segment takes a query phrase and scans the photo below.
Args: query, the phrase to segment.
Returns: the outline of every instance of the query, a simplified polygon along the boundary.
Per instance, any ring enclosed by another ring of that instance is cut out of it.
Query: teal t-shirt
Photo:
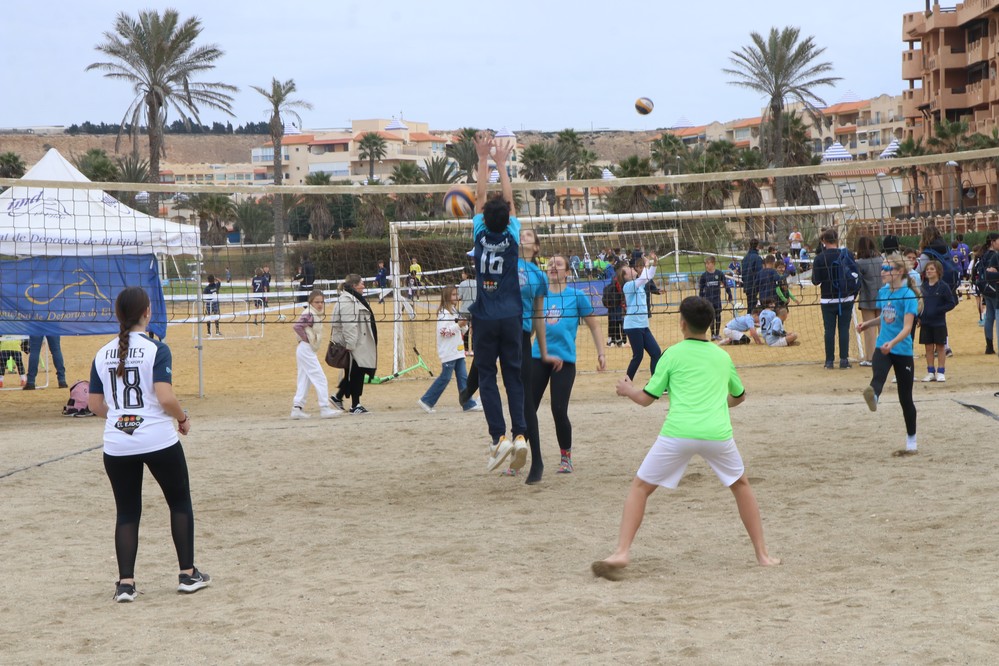
[[[533,327],[534,301],[536,297],[548,295],[548,279],[546,274],[536,265],[519,257],[518,264],[519,280],[523,311],[523,330],[530,333]]]
[[[881,309],[880,320],[880,328],[876,343],[879,347],[895,338],[903,330],[905,314],[911,314],[915,317],[918,313],[918,299],[915,293],[906,285],[893,290],[890,285],[885,284],[879,291],[876,306]],[[893,347],[890,353],[902,356],[913,356],[913,349],[912,336],[908,335]]]
[[[733,435],[727,399],[729,395],[737,397],[744,393],[744,388],[730,355],[718,346],[708,341],[693,339],[686,340],[668,347],[658,361],[655,372],[643,391],[658,399],[668,390],[670,403],[669,411],[660,433],[662,436],[717,441],[729,440]]]
[[[545,315],[547,348],[549,354],[560,358],[565,362],[576,363],[576,336],[581,318],[591,315],[594,311],[589,297],[585,294],[567,286],[562,292],[549,292],[545,299]],[[532,357],[541,359],[537,340],[533,342]]]

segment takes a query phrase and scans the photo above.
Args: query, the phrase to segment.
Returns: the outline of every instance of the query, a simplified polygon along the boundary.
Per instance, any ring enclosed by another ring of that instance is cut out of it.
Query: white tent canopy
[[[176,223],[153,217],[130,208],[101,190],[60,188],[56,186],[40,188],[14,185],[0,195],[0,255],[17,256],[96,256],[129,254],[200,255],[200,231],[196,226]],[[82,183],[91,182],[55,149],[50,149],[42,159],[24,175],[23,179]]]
[[[821,160],[823,163],[843,161],[849,161],[853,160],[852,154],[848,152],[842,144],[838,142],[833,142],[824,152]]]

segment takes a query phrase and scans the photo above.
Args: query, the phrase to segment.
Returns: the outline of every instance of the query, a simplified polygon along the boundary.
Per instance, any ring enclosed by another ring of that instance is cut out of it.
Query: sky
[[[791,0],[687,2],[660,0],[572,0],[507,0],[503,2],[383,0],[238,0],[174,0],[168,3],[126,0],[4,0],[0,20],[0,128],[120,121],[134,94],[130,86],[84,67],[106,58],[94,49],[120,12],[173,8],[184,18],[198,16],[203,28],[198,44],[214,44],[226,53],[201,80],[226,82],[240,87],[233,105],[235,119],[215,110],[203,110],[202,122],[257,122],[267,120],[267,102],[251,85],[269,88],[271,79],[295,79],[298,98],[312,103],[314,110],[301,112],[305,129],[348,127],[352,119],[400,117],[429,124],[432,131],[466,127],[520,130],[651,130],[678,126],[682,118],[695,125],[760,115],[764,100],[756,93],[728,84],[729,54],[750,43],[750,32],[766,33],[773,27],[795,26],[826,50],[821,56],[843,80],[816,92],[830,105],[852,94],[861,99],[901,92],[902,14],[924,9],[924,0],[844,0],[830,4]],[[635,98],[652,98],[656,108],[646,117],[634,112]]]

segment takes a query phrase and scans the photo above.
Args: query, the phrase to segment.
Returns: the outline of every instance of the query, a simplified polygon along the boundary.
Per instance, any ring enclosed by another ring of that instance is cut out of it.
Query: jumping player
[[[104,441],[104,466],[114,494],[117,512],[115,546],[119,575],[114,597],[116,602],[132,602],[137,596],[134,576],[142,503],[143,467],[147,467],[160,486],[170,510],[171,530],[180,568],[178,592],[191,593],[208,586],[211,578],[194,567],[194,519],[186,459],[172,422],[175,418],[180,435],[188,435],[191,427],[190,417],[183,410],[172,389],[172,355],[167,345],[144,336],[151,314],[150,300],[145,290],[130,286],[119,293],[115,305],[116,316],[120,324],[120,334],[98,351],[91,369],[88,408],[98,416],[105,418]]]
[[[479,132],[474,139],[479,161],[475,216],[473,226],[477,298],[470,308],[476,335],[473,340],[475,367],[479,373],[481,400],[491,440],[487,470],[492,472],[512,455],[511,468],[517,470],[526,463],[528,449],[524,408],[524,386],[521,376],[523,307],[518,266],[521,226],[519,220],[510,214],[515,200],[505,164],[512,147],[506,142],[496,142],[489,133]],[[543,295],[535,298],[533,328],[538,337],[542,359],[560,368],[561,362],[548,356],[543,315]],[[500,178],[502,197],[485,201],[489,171],[488,160],[493,149],[493,156]],[[497,380],[497,359],[503,375],[511,421],[513,441],[508,440]]]
[[[654,374],[643,390],[626,377],[617,382],[616,392],[642,406],[650,406],[668,390],[669,411],[659,436],[639,468],[625,503],[616,551],[609,557],[593,563],[592,570],[596,576],[617,580],[623,568],[628,565],[630,548],[643,519],[648,498],[660,485],[675,490],[693,454],[698,454],[709,464],[723,484],[730,488],[735,498],[740,516],[752,542],[758,563],[762,566],[778,565],[781,561],[768,555],[758,505],[734,441],[729,409],[745,401],[745,391],[731,358],[709,340],[708,331],[715,315],[711,304],[703,298],[692,296],[684,299],[680,306],[680,326],[685,340],[668,348],[661,357]]]

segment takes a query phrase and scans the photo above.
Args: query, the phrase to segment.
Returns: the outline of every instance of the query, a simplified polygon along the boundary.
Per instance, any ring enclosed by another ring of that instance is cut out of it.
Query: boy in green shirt
[[[713,305],[705,299],[691,295],[680,304],[681,326],[685,340],[668,348],[659,361],[654,374],[644,389],[637,388],[627,376],[618,381],[616,392],[643,406],[649,406],[665,393],[669,395],[670,409],[659,436],[638,470],[625,503],[617,548],[611,556],[592,564],[593,575],[618,581],[622,569],[629,563],[630,548],[643,519],[648,498],[659,485],[675,490],[693,454],[699,454],[733,492],[741,518],[752,542],[760,566],[778,565],[780,560],[768,555],[757,501],[746,475],[744,465],[733,438],[729,409],[745,401],[745,391],[730,356],[709,341],[707,332],[714,319]]]

